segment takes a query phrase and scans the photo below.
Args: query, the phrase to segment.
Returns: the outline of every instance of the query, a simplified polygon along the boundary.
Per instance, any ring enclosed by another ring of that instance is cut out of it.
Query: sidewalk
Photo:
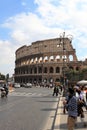
[[[55,123],[54,128],[54,130],[67,130],[67,115],[68,117],[67,113],[65,114],[63,114],[63,102],[62,102],[64,98],[65,97],[60,97],[60,99],[57,112]],[[79,116],[77,119],[77,127],[75,127],[75,130],[87,130],[87,127],[83,127],[83,123],[82,125],[81,121]],[[85,120],[87,124],[87,112],[84,108],[85,116]]]

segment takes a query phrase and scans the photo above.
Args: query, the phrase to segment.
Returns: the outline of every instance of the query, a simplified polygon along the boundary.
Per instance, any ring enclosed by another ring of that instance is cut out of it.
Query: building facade
[[[45,82],[51,82],[60,81],[61,77],[65,76],[63,72],[70,69],[77,70],[81,69],[82,67],[82,62],[79,62],[77,58],[75,49],[74,49],[70,40],[71,39],[66,38],[62,39],[64,40],[64,45],[58,46],[60,43],[60,38],[54,38],[56,39],[51,39],[39,41],[33,42],[31,45],[27,46],[25,45],[17,49],[15,53],[16,57],[15,64],[15,75],[14,73],[15,82],[21,83],[25,83],[29,82],[34,83],[34,82],[38,83]]]

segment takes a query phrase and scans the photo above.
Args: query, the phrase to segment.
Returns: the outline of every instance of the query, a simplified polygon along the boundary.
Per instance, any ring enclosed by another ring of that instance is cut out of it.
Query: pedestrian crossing
[[[10,95],[8,96],[20,96],[31,97],[36,96],[34,97],[47,96],[50,94],[39,93],[35,93],[25,92],[13,92],[8,94]]]

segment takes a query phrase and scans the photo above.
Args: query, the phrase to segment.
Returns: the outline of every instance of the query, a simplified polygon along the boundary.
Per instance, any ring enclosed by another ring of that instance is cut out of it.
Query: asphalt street
[[[16,88],[13,92],[9,93],[8,98],[0,99],[0,130],[2,129],[3,130],[49,130],[47,129],[51,130],[55,115],[57,105],[58,101],[58,97],[54,96],[54,97],[52,96],[53,90],[48,88],[42,88],[36,87],[38,88],[32,87],[34,88]]]

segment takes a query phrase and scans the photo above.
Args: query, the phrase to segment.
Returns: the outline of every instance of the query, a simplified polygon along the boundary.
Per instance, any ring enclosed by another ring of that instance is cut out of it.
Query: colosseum
[[[73,48],[71,40],[68,38],[66,37],[62,39],[61,38],[57,38],[44,40],[33,42],[31,45],[27,46],[25,45],[17,49],[15,53],[16,54],[15,67],[15,82],[21,83],[25,83],[29,82],[34,83],[34,82],[39,83],[44,82],[48,83],[58,81],[60,81],[61,77],[67,78],[65,76],[65,71],[69,69],[73,69],[78,71],[82,66],[82,62],[80,63],[77,58],[75,49]],[[61,43],[61,40],[63,40],[63,43]]]

